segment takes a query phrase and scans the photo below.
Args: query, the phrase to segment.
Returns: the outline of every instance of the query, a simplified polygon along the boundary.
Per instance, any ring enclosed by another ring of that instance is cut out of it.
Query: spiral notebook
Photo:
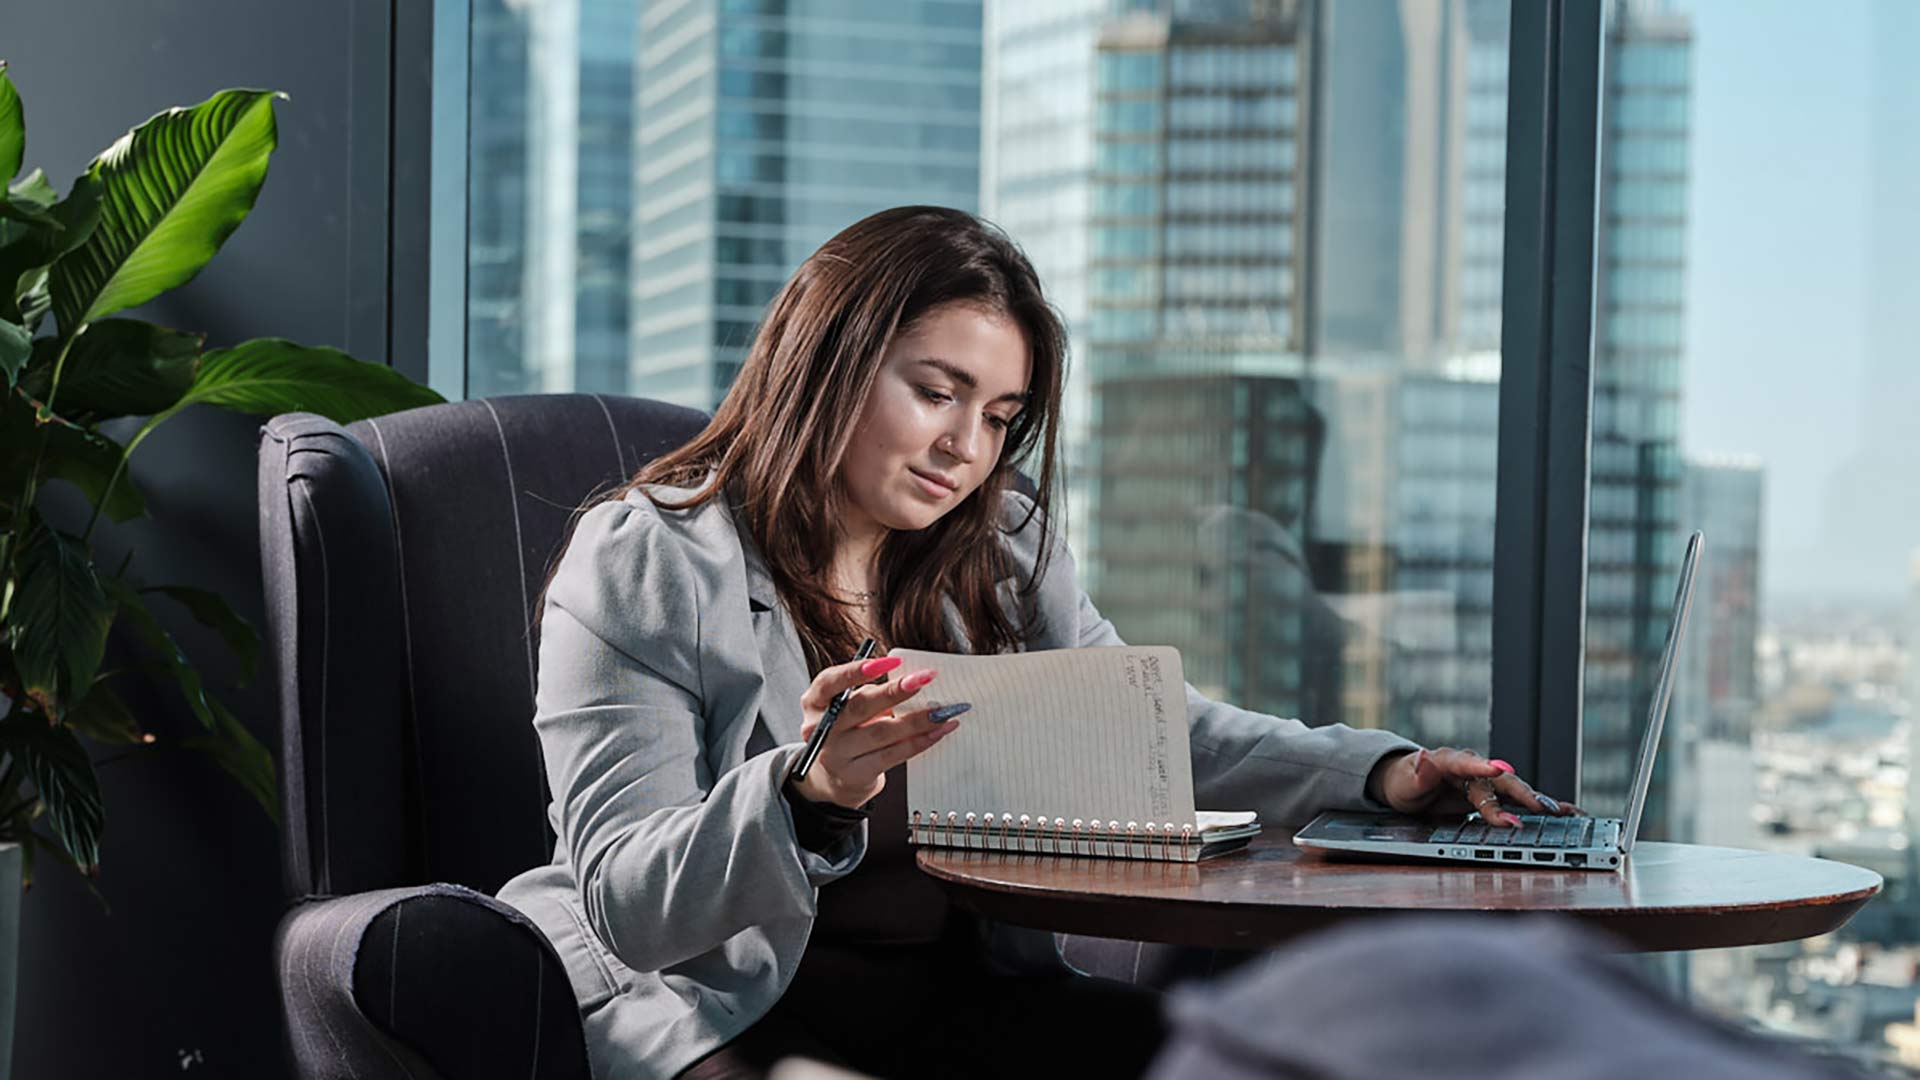
[[[1261,830],[1254,813],[1195,810],[1184,683],[1178,650],[1164,646],[1118,646],[982,656],[895,649],[904,673],[931,667],[940,673],[934,684],[913,699],[914,708],[967,701],[974,707],[961,718],[963,730],[908,761],[909,838],[913,844],[1049,854],[1191,862],[1241,848]]]

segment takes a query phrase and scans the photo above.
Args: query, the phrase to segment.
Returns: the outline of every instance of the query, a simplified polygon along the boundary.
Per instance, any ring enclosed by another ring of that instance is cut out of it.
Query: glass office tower
[[[1679,498],[1683,479],[1679,426],[1683,360],[1692,30],[1690,20],[1653,3],[1617,5],[1609,33],[1601,155],[1588,549],[1587,630],[1583,726],[1582,805],[1597,812],[1616,813],[1623,808],[1659,665],[1684,543]],[[1675,763],[1663,757],[1642,831],[1660,839],[1671,833],[1667,794]]]
[[[1068,330],[1070,361],[1065,396],[1061,448],[1065,470],[1064,505],[1056,499],[1056,515],[1064,511],[1065,537],[1075,558],[1085,568],[1092,493],[1088,458],[1091,429],[1090,378],[1086,362],[1090,223],[1094,159],[1093,121],[1096,43],[1111,6],[1110,0],[1051,0],[1044,4],[988,1],[985,8],[986,49],[981,211],[1022,245]]]
[[[1128,5],[1101,29],[1095,73],[1094,161],[1084,362],[1093,389],[1087,462],[1096,476],[1086,577],[1101,608],[1128,637],[1178,644],[1197,687],[1249,707],[1315,721],[1394,726],[1428,741],[1485,745],[1489,696],[1491,563],[1498,396],[1498,316],[1504,174],[1506,4],[1494,2],[1403,6],[1253,3]]]
[[[730,383],[767,302],[802,259],[838,230],[879,209],[913,202],[977,209],[980,188],[982,23],[981,0],[819,0],[542,0],[475,0],[472,21],[468,394],[585,390],[631,393],[709,409]]]
[[[1751,811],[1754,802],[1753,717],[1761,704],[1755,662],[1760,623],[1761,541],[1764,473],[1757,458],[1705,457],[1686,461],[1679,516],[1685,527],[1706,532],[1710,552],[1697,575],[1687,650],[1683,651],[1668,722],[1667,750],[1674,764],[1674,784],[1668,800],[1671,839],[1708,844],[1751,847],[1756,833]]]
[[[767,303],[800,261],[840,229],[877,210],[912,202],[977,210],[980,181],[982,37],[981,0],[918,0],[906,4],[861,0],[643,0],[635,75],[637,102],[628,392],[710,409],[729,386]]]
[[[468,395],[569,390],[621,391],[626,383],[628,251],[632,181],[634,6],[625,0],[552,0],[535,6],[519,0],[475,0],[472,13],[473,71],[469,109]]]
[[[1083,358],[1093,393],[1088,464],[1096,475],[1086,577],[1098,605],[1130,639],[1176,643],[1195,686],[1246,706],[1289,715],[1302,714],[1303,622],[1313,590],[1297,543],[1309,504],[1307,487],[1324,426],[1302,388],[1298,221],[1301,207],[1301,12],[1290,3],[1236,18],[1182,19],[1167,11],[1132,11],[1103,26],[1097,52],[1089,298]]]
[[[527,243],[531,213],[528,205],[529,63],[528,14],[523,5],[505,0],[473,0],[470,34],[473,70],[487,72],[487,77],[472,81],[468,133],[469,202],[467,286],[468,394],[474,397],[539,389],[527,364]]]

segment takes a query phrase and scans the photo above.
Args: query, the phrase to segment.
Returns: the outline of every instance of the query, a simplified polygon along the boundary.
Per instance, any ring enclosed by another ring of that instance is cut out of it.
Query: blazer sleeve
[[[1192,767],[1197,806],[1210,810],[1256,810],[1264,823],[1290,827],[1303,825],[1323,810],[1389,810],[1365,794],[1365,783],[1374,766],[1389,753],[1419,749],[1417,744],[1386,730],[1353,728],[1341,723],[1311,728],[1297,719],[1271,716],[1209,699],[1186,683]],[[1061,644],[1082,647],[1125,645],[1125,641],[1078,584],[1074,560],[1055,534],[1038,590],[1042,631]],[[1024,570],[1032,568],[1036,555],[1028,549],[1037,540],[1042,524],[1037,519],[1013,538],[1014,558]]]
[[[559,843],[565,846],[588,923],[615,954],[633,970],[658,970],[706,952],[755,924],[815,915],[817,886],[851,872],[865,850],[864,827],[817,853],[800,848],[781,782],[799,746],[775,747],[716,777],[703,738],[701,648],[702,580],[653,505],[612,502],[584,514],[550,585],[543,608],[535,720],[552,797]]]

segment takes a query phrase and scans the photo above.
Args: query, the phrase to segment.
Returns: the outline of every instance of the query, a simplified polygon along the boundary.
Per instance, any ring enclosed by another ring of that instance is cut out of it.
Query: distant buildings
[[[1623,808],[1657,673],[1688,523],[1681,513],[1680,405],[1683,359],[1692,36],[1690,19],[1651,2],[1617,5],[1609,32],[1602,131],[1588,536],[1587,637],[1582,805],[1612,814]],[[1658,805],[1651,807],[1642,831],[1655,838],[1670,834],[1671,825]]]
[[[1908,727],[1909,749],[1909,776],[1907,792],[1907,827],[1909,836],[1920,842],[1920,547],[1915,547],[1910,555],[1909,581],[1906,593],[1906,613],[1902,636],[1905,654],[1904,709]]]
[[[1698,573],[1688,635],[1681,654],[1660,771],[1651,806],[1669,839],[1729,846],[1748,846],[1754,838],[1753,716],[1760,704],[1756,674],[1756,651],[1761,615],[1759,598],[1764,474],[1758,460],[1720,457],[1686,461],[1679,520],[1706,533],[1706,546]]]
[[[877,210],[912,202],[978,209],[981,146],[982,12],[980,0],[923,0],[913,4],[804,5],[778,0],[642,0],[636,82],[638,102],[628,377],[630,393],[711,409],[730,385],[767,303],[800,262],[837,231]]]
[[[626,392],[710,410],[729,387],[766,303],[803,258],[841,228],[879,209],[912,202],[978,209],[981,146],[982,0],[940,0],[809,9],[775,0],[477,0],[473,17],[469,394],[575,389]]]
[[[1134,4],[1100,28],[1091,115],[1093,156],[1083,370],[1092,386],[1081,474],[1095,476],[1080,529],[1094,597],[1123,631],[1151,636],[1176,625],[1201,687],[1259,708],[1368,725],[1393,724],[1431,742],[1484,743],[1490,694],[1491,591],[1505,147],[1506,4],[1455,1],[1415,7],[1300,3]],[[1676,537],[1688,23],[1640,6],[1615,21],[1609,98],[1595,422],[1594,577],[1590,591],[1590,782],[1620,803],[1658,655],[1677,556]],[[1298,480],[1282,490],[1252,478],[1253,401],[1295,400],[1311,420],[1261,437],[1263,475],[1286,470]],[[1249,650],[1246,628],[1270,621],[1274,577],[1290,578],[1317,622]],[[1193,414],[1176,395],[1223,402],[1231,387],[1236,403],[1207,434],[1174,446],[1147,432],[1155,417]],[[1214,565],[1248,587],[1211,597],[1191,577]],[[1084,171],[1048,173],[1055,205],[1072,208]]]

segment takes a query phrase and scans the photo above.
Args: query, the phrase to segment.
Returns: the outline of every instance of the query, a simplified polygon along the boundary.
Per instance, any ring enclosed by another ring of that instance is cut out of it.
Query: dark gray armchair
[[[589,1076],[576,1004],[560,961],[532,923],[491,896],[508,878],[551,857],[544,770],[532,718],[536,643],[529,631],[533,607],[575,507],[702,429],[705,414],[648,400],[600,395],[539,395],[444,404],[343,426],[310,414],[278,415],[263,427],[259,453],[260,533],[271,649],[279,678],[284,877],[293,905],[279,927],[274,956],[293,1060],[300,1078],[585,1078]],[[1099,939],[1068,939],[1066,955],[1085,971],[1160,985],[1211,968],[1211,954]]]
[[[508,878],[551,857],[543,766],[532,724],[535,643],[529,632],[532,609],[574,507],[704,427],[704,413],[634,398],[543,394],[431,406],[344,427],[310,414],[283,414],[263,426],[259,454],[260,533],[271,647],[279,678],[284,876],[293,906],[280,924],[274,956],[293,1060],[300,1078],[585,1078],[589,1075],[576,1005],[561,964],[537,928],[491,896]]]

